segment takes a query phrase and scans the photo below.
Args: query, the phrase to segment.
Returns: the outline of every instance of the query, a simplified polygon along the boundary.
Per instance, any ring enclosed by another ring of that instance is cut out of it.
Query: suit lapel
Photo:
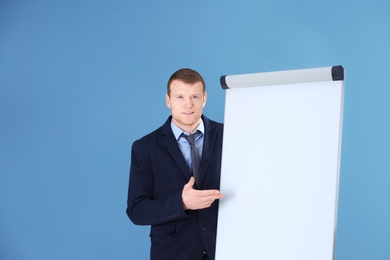
[[[201,187],[205,177],[215,146],[216,139],[217,135],[217,131],[214,127],[213,123],[207,117],[203,116],[202,117],[205,128],[203,148],[201,161],[200,166],[199,186],[198,184],[197,186]],[[171,115],[162,127],[162,140],[178,167],[185,176],[188,181],[192,175],[189,168],[179,147],[172,131],[171,126]]]
[[[179,147],[176,140],[171,128],[170,124],[171,122],[171,117],[168,118],[168,119],[162,127],[162,136],[163,134],[162,140],[165,145],[166,145],[167,149],[176,163],[178,167],[181,171],[186,177],[189,180],[192,175],[189,168]]]
[[[200,188],[202,184],[204,179],[214,150],[217,133],[217,132],[212,123],[207,117],[203,116],[202,117],[205,128],[204,141],[203,145],[203,149],[200,167],[200,177],[199,186]]]

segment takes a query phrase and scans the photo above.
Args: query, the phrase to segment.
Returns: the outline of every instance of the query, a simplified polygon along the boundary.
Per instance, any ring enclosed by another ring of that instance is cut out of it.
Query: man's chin
[[[181,128],[188,128],[197,127],[198,123],[199,125],[199,120],[200,118],[197,119],[193,118],[189,119],[191,118],[185,118],[183,119],[179,122],[178,122],[181,126]]]

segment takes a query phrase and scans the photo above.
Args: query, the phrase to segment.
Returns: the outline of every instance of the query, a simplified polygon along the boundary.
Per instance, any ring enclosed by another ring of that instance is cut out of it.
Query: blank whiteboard
[[[338,188],[341,140],[344,83],[344,69],[340,66],[323,68],[225,76],[221,77],[221,83],[226,92],[221,183],[221,191],[225,196],[220,202],[219,207],[216,260],[243,259],[280,260],[329,260],[333,259],[337,212]]]

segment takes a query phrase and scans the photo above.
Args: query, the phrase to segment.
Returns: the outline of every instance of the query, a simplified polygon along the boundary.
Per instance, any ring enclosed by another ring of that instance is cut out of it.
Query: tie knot
[[[183,133],[180,135],[183,137],[192,145],[194,145],[196,137],[197,137],[198,133],[198,131],[196,131],[196,132],[190,135],[186,135]]]

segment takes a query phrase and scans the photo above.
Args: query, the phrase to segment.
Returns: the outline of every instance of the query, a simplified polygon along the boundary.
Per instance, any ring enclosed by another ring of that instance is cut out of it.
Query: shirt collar
[[[171,128],[176,139],[177,140],[179,140],[180,136],[183,132],[189,135],[189,134],[193,134],[184,131],[174,124],[172,120],[171,121]],[[199,131],[204,134],[204,127],[203,120],[201,119],[199,124],[197,128],[194,132]]]

